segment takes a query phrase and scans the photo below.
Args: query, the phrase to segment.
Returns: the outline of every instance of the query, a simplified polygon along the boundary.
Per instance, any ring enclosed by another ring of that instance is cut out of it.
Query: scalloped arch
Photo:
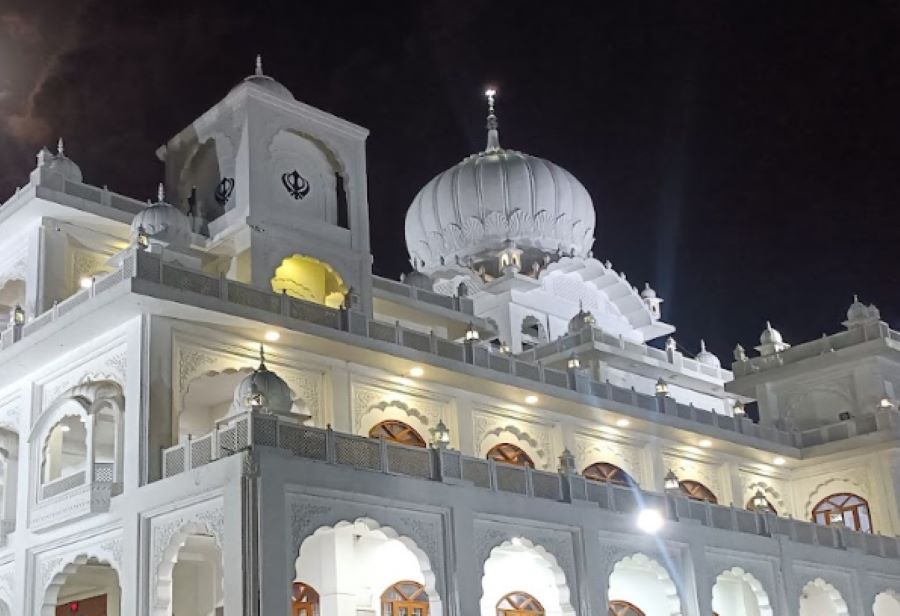
[[[192,535],[209,535],[214,539],[218,551],[220,571],[225,572],[224,552],[221,539],[211,526],[203,522],[191,521],[184,524],[172,536],[163,554],[154,576],[156,582],[153,592],[153,604],[151,610],[152,616],[171,616],[172,590],[174,568],[178,561],[178,557],[181,549]],[[219,578],[220,590],[224,597],[224,576]]]
[[[800,616],[821,616],[812,614],[804,613],[803,608],[803,600],[811,590],[818,589],[825,593],[827,597],[831,600],[835,609],[834,616],[849,616],[849,609],[846,602],[839,591],[831,584],[820,577],[812,580],[803,586],[799,600],[800,612]]]
[[[734,567],[720,573],[716,578],[716,585],[721,581],[730,579],[739,581],[748,585],[756,598],[759,612],[759,616],[773,616],[773,609],[769,597],[762,584],[756,577],[739,567]],[[720,608],[718,613],[728,613]],[[713,588],[714,593],[716,588]]]
[[[659,562],[643,553],[639,552],[623,558],[616,562],[610,575],[610,587],[614,574],[630,567],[637,567],[654,575],[660,584],[670,616],[681,616],[682,612],[680,599],[676,585],[666,568],[662,566]],[[608,599],[614,599],[611,595]]]
[[[527,592],[539,600],[547,611],[547,616],[575,616],[576,612],[571,603],[571,593],[565,574],[556,557],[545,548],[524,537],[515,537],[494,546],[491,550],[483,568],[481,607],[482,616],[495,614],[496,600],[510,592],[517,591]],[[552,602],[537,595],[537,589],[527,588],[515,588],[508,580],[504,586],[498,585],[497,589],[488,587],[493,583],[492,577],[500,575],[509,575],[508,568],[502,566],[501,557],[508,554],[537,556],[540,568],[551,581],[551,586],[555,592],[555,596],[551,597]]]
[[[68,576],[76,572],[80,566],[87,564],[107,565],[115,573],[117,582],[121,588],[119,567],[109,555],[94,555],[84,552],[67,561],[63,559],[53,570],[49,582],[44,590],[40,606],[40,616],[55,616],[59,591],[64,586]]]

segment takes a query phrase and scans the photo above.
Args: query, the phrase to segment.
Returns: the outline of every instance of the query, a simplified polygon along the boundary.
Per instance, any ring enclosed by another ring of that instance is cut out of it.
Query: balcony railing
[[[0,334],[0,351],[65,316],[74,309],[127,279],[135,279],[179,290],[188,298],[191,294],[217,299],[231,306],[253,309],[303,323],[309,323],[329,329],[345,331],[368,340],[395,345],[446,360],[464,363],[551,387],[572,390],[592,398],[591,404],[601,406],[606,402],[618,403],[748,436],[767,444],[797,447],[816,441],[816,437],[800,437],[798,432],[757,424],[746,418],[736,418],[678,403],[672,398],[662,398],[590,379],[588,374],[580,371],[570,376],[566,371],[545,368],[540,362],[493,353],[486,345],[460,343],[406,328],[398,323],[386,323],[371,319],[354,309],[340,310],[262,290],[252,286],[167,263],[154,254],[136,250],[125,258],[121,268],[97,279],[92,286],[79,292],[23,325],[11,326]],[[582,339],[592,340],[596,333],[588,329],[578,335],[562,339],[561,345],[574,344]],[[835,429],[828,433],[835,438],[849,438],[853,432]]]
[[[464,455],[454,450],[412,447],[303,425],[272,415],[245,413],[221,421],[211,433],[163,450],[163,477],[168,478],[247,449],[260,446],[279,449],[301,458],[376,472],[447,483],[470,485],[492,491],[563,502],[590,502],[605,510],[635,516],[642,508],[655,508],[666,513],[671,520],[698,524],[713,528],[768,537],[785,536],[796,542],[838,549],[853,549],[872,555],[893,558],[900,556],[900,539],[834,527],[828,527],[762,512],[757,512],[711,504],[676,495],[665,495],[593,481],[572,473],[543,471]]]

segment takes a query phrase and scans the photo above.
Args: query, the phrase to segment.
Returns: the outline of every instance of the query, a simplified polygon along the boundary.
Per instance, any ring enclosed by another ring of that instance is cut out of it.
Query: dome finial
[[[165,188],[163,182],[158,183],[157,201],[161,203],[165,201]]]
[[[498,128],[499,124],[495,112],[495,99],[497,92],[496,88],[492,87],[488,87],[484,92],[488,102],[488,113],[486,127],[488,131],[486,150],[488,152],[495,151],[500,149]]]
[[[264,75],[263,71],[262,60],[261,54],[257,54],[255,64],[255,75],[260,76]]]
[[[700,341],[701,352],[707,352],[707,351],[704,338],[703,340],[702,338]]]
[[[57,152],[59,156],[63,156],[64,154],[64,142],[62,137],[61,136],[58,140],[57,148]]]
[[[258,370],[262,371],[263,370],[267,370],[265,363],[264,345],[260,343],[259,350],[259,354],[260,364]]]

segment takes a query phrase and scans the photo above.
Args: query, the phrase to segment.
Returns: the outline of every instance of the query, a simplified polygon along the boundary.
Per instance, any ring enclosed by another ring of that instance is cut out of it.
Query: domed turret
[[[764,356],[774,354],[790,348],[789,344],[785,343],[780,332],[772,327],[771,323],[767,320],[766,327],[760,335],[760,345],[755,348]]]
[[[291,101],[296,100],[288,88],[273,78],[263,73],[262,62],[261,55],[257,55],[255,69],[253,74],[247,77],[239,84],[235,88],[239,87],[242,84],[253,84],[280,98]]]
[[[49,173],[55,173],[60,175],[67,180],[79,183],[83,181],[82,173],[78,165],[65,155],[63,139],[60,137],[57,147],[57,155],[49,155],[45,148],[39,155],[39,164],[44,164]]]
[[[864,325],[880,320],[880,312],[874,304],[866,305],[860,301],[857,295],[854,295],[853,302],[847,310],[846,319],[842,324],[848,328]]]
[[[405,225],[406,243],[411,256],[427,274],[444,263],[467,262],[480,258],[493,259],[508,241],[524,251],[535,250],[546,253],[587,256],[593,243],[595,215],[591,199],[583,185],[569,172],[551,162],[520,152],[502,148],[499,143],[498,125],[493,106],[494,91],[489,90],[488,138],[486,148],[435,177],[421,189],[407,212]]]
[[[593,327],[596,322],[595,318],[592,313],[583,309],[583,305],[579,305],[579,312],[574,315],[568,324],[568,332],[571,334],[575,334],[580,333],[585,327]]]
[[[180,247],[190,247],[192,236],[191,226],[188,217],[177,208],[166,202],[163,186],[160,182],[157,202],[150,205],[133,218],[131,228],[132,238],[137,238],[138,234],[144,233],[151,243],[157,242]]]
[[[705,341],[701,339],[700,343],[701,349],[695,358],[699,363],[716,368],[721,368],[721,363],[718,357],[713,353],[708,351],[705,344]]]
[[[232,409],[233,413],[256,410],[271,414],[286,415],[296,418],[301,416],[292,412],[293,404],[293,394],[288,384],[274,372],[267,369],[264,356],[264,349],[260,347],[260,365],[239,383],[234,393]]]
[[[416,288],[428,291],[433,291],[434,283],[433,279],[426,274],[417,270],[413,270],[413,271],[403,276],[401,280],[403,283]]]

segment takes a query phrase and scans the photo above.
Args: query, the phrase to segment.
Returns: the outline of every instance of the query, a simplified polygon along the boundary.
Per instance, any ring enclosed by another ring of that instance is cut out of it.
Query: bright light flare
[[[422,377],[424,374],[424,369],[418,366],[414,366],[409,370],[409,374],[411,377],[418,378]]]
[[[621,418],[616,421],[616,426],[620,427],[621,428],[625,428],[629,426],[631,422],[627,419],[625,418]]]
[[[644,509],[639,512],[637,520],[637,525],[640,530],[649,534],[655,534],[661,530],[664,524],[664,519],[661,513],[655,509]]]
[[[271,342],[277,342],[280,338],[280,332],[273,330],[267,330],[264,335],[265,340]]]
[[[535,395],[531,394],[525,397],[525,402],[530,405],[538,404],[537,403],[539,398]]]

